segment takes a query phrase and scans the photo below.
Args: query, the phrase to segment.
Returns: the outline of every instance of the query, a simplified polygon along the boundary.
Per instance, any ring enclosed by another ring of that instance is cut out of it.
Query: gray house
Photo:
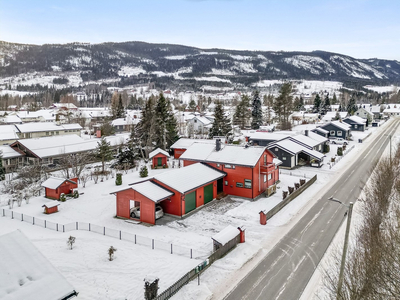
[[[351,126],[349,124],[338,121],[333,121],[321,126],[321,128],[329,132],[329,138],[340,138],[347,139],[351,136],[350,131]]]
[[[366,125],[365,120],[360,117],[356,116],[351,116],[351,117],[344,119],[343,120],[343,121],[351,126],[351,130],[356,131],[361,131],[363,132],[366,128],[365,129]]]

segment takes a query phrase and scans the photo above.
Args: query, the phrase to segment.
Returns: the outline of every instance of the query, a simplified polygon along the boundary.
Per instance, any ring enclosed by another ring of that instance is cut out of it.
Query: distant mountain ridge
[[[182,86],[195,89],[199,89],[210,86],[222,88],[233,88],[248,87],[262,80],[289,79],[340,81],[348,85],[383,84],[400,84],[400,62],[375,58],[371,59],[357,59],[344,55],[322,51],[304,52],[246,51],[219,49],[201,49],[187,46],[167,44],[154,44],[142,42],[105,43],[97,44],[80,43],[35,45],[11,43],[0,41],[0,78],[15,76],[35,72],[51,74],[62,78],[64,73],[73,72],[81,76],[82,82],[94,82],[104,80],[119,82],[120,86],[135,84],[151,81],[167,87]]]

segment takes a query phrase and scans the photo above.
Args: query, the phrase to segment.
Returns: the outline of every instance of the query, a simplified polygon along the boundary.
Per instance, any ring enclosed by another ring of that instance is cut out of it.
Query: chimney
[[[309,131],[307,130],[305,130],[305,136],[308,136]]]
[[[220,151],[221,149],[221,139],[217,138],[219,139],[216,139],[216,151]]]

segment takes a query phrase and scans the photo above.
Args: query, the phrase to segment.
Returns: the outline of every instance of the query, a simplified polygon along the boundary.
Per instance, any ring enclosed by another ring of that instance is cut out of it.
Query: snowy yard
[[[62,224],[74,222],[85,222],[137,235],[194,250],[194,260],[187,256],[171,254],[164,250],[152,250],[147,246],[136,245],[132,242],[85,231],[58,232],[5,217],[0,217],[0,235],[18,229],[29,237],[34,244],[68,280],[80,294],[79,299],[143,299],[144,278],[148,275],[154,275],[160,278],[160,292],[202,261],[212,250],[212,236],[229,225],[236,227],[242,226],[246,227],[246,243],[240,245],[224,258],[214,263],[202,276],[202,284],[191,283],[173,298],[178,299],[205,299],[212,294],[218,299],[218,293],[222,293],[221,286],[231,287],[237,277],[233,271],[244,272],[254,264],[260,256],[271,248],[290,227],[290,221],[299,217],[317,200],[319,191],[327,186],[333,176],[338,176],[352,159],[368,144],[370,139],[361,144],[357,140],[377,130],[371,127],[367,132],[354,134],[354,139],[348,147],[355,146],[341,161],[331,168],[327,163],[336,152],[336,145],[331,145],[331,151],[325,159],[322,168],[303,167],[293,170],[281,170],[277,193],[268,198],[261,198],[256,201],[245,200],[238,197],[229,197],[214,201],[185,219],[173,219],[165,225],[147,226],[115,218],[116,210],[115,196],[110,193],[125,188],[131,183],[143,180],[135,169],[123,174],[123,186],[115,187],[115,177],[96,184],[92,181],[88,181],[85,188],[79,187],[79,191],[84,194],[79,197],[60,204],[58,213],[47,215],[43,214],[42,205],[52,201],[41,196],[30,199],[29,205],[23,202],[21,207],[14,206],[13,211],[34,217]],[[259,225],[259,211],[269,210],[282,200],[282,192],[305,176],[307,180],[317,174],[318,178],[314,184],[277,214],[265,226]],[[107,250],[111,245],[118,249],[116,253],[116,260],[111,262],[107,260]],[[70,234],[77,238],[74,250],[67,250],[66,241]],[[0,195],[0,208],[8,209],[6,202],[8,195]],[[150,177],[170,169],[149,170]],[[302,125],[294,128],[295,132],[307,129]]]

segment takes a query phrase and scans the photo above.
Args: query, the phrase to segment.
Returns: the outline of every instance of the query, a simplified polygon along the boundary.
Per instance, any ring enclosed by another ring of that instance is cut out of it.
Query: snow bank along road
[[[253,270],[244,277],[239,283],[224,299],[229,300],[247,299],[252,300],[278,299],[287,300],[299,299],[308,282],[344,219],[344,215],[347,209],[345,206],[326,200],[331,196],[338,199],[347,204],[356,201],[365,183],[370,175],[371,167],[381,156],[389,141],[388,135],[393,135],[398,127],[400,120],[394,119],[382,131],[370,144],[335,182],[328,187],[326,191],[315,204],[299,221],[276,245]]]

